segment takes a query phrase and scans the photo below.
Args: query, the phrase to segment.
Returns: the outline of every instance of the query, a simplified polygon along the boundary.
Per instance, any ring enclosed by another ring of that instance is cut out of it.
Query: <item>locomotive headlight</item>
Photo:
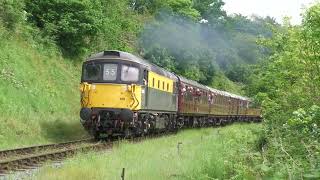
[[[84,92],[85,91],[90,90],[91,86],[91,85],[85,82],[81,84],[79,90],[80,88],[80,92]]]
[[[81,84],[79,88],[80,92],[83,93],[85,91],[86,85],[87,84]]]

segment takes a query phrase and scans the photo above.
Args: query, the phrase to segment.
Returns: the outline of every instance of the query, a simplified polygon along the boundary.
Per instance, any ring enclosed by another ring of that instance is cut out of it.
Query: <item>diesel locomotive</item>
[[[129,53],[120,51],[104,51],[91,56],[83,63],[80,89],[81,93],[81,101],[80,120],[85,129],[96,138],[103,136],[120,136],[129,137],[165,131],[174,131],[186,127],[199,127],[221,125],[237,121],[261,121],[261,113],[260,109],[252,108],[250,99],[208,87],[191,80],[184,78],[157,66],[139,57]]]

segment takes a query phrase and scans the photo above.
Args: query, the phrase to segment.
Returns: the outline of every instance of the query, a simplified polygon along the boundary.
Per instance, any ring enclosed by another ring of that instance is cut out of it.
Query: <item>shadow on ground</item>
[[[43,136],[49,140],[55,142],[61,142],[79,139],[89,137],[87,133],[86,133],[81,125],[79,121],[72,122],[68,122],[58,119],[54,121],[46,121],[40,124]]]

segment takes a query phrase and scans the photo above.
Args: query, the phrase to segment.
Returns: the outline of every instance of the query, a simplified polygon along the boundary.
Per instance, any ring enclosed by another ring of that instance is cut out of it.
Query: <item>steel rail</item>
[[[70,157],[78,152],[86,152],[91,150],[95,150],[108,149],[112,147],[112,143],[107,143],[95,142],[91,139],[87,139],[85,140],[81,140],[68,142],[57,144],[53,144],[36,146],[16,149],[12,149],[7,151],[2,151],[1,150],[2,154],[10,155],[3,159],[0,159],[0,176],[16,171],[21,170],[31,169],[49,160],[54,161],[60,161],[65,158]],[[36,148],[40,147],[40,151]]]
[[[26,155],[34,153],[41,151],[44,151],[48,149],[61,148],[69,146],[71,146],[84,143],[94,142],[94,139],[90,138],[92,139],[81,139],[83,140],[70,141],[61,143],[57,143],[41,145],[26,147],[14,149],[4,150],[0,151],[0,161],[4,160],[2,159],[7,159],[13,156],[17,156]]]
[[[122,139],[108,139],[111,141],[105,142],[96,142],[92,139],[80,140],[68,142],[57,144],[52,144],[35,146],[15,149],[8,150],[4,151],[0,151],[0,157],[6,157],[4,160],[0,158],[0,177],[16,171],[23,171],[28,169],[32,169],[40,165],[49,160],[54,161],[60,161],[68,157],[72,156],[78,152],[87,152],[93,150],[106,150],[112,148],[113,144],[120,143]],[[151,134],[146,136],[127,139],[128,142],[134,143],[138,143],[147,139],[152,139],[162,137],[173,133],[163,133]]]

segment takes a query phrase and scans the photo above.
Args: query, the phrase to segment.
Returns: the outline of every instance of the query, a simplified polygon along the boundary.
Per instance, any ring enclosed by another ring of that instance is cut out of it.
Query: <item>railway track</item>
[[[42,145],[15,149],[7,150],[0,151],[0,177],[7,175],[16,171],[22,171],[35,168],[48,161],[59,162],[68,157],[72,156],[78,152],[86,152],[94,150],[104,150],[112,148],[113,144],[122,140],[120,139],[111,139],[107,142],[98,142],[93,139],[85,139],[81,140],[73,141],[63,143]],[[172,134],[172,133],[167,134],[163,133],[156,134],[128,139],[128,141],[134,143],[138,143],[146,139],[151,138],[156,138]]]
[[[107,143],[97,142],[92,139],[85,139],[81,140],[73,141],[63,143],[42,145],[15,149],[0,151],[0,176],[2,176],[15,171],[21,171],[34,168],[50,160],[53,161],[61,161],[61,160],[71,156],[78,152],[85,152],[93,150],[98,150],[107,149],[112,147],[112,143]]]
[[[20,148],[16,149],[6,150],[0,151],[0,177],[16,171],[22,171],[35,168],[48,161],[59,162],[68,157],[72,156],[78,152],[86,152],[94,150],[104,150],[112,148],[112,147],[115,142],[119,142],[124,139],[111,139],[107,142],[98,142],[93,139],[86,139],[55,144],[51,144]],[[147,139],[152,139],[170,135],[178,133],[175,131],[173,132],[160,132],[155,134],[151,134],[146,136],[128,139],[129,142],[134,143],[138,143]]]

